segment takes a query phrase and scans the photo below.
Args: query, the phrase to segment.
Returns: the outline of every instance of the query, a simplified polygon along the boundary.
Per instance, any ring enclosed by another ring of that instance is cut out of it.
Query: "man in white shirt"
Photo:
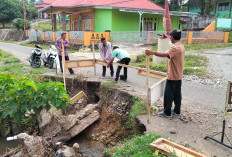
[[[111,43],[106,41],[107,40],[103,37],[101,40],[101,44],[100,42],[99,47],[101,57],[105,63],[110,62],[112,58],[112,56]],[[113,64],[111,64],[109,65],[111,73],[111,77],[115,76],[114,75],[114,71]],[[103,70],[102,77],[105,77],[106,73],[106,66],[103,66]]]

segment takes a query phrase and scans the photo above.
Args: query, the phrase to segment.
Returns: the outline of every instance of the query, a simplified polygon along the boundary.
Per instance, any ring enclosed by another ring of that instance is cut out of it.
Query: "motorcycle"
[[[47,66],[51,69],[53,66],[55,62],[56,68],[56,74],[59,74],[60,72],[60,63],[59,56],[58,56],[56,47],[53,45],[52,46],[51,44],[50,49],[51,50],[45,51],[43,58],[44,66],[49,65]]]
[[[32,67],[35,68],[39,68],[41,66],[41,62],[42,48],[41,49],[40,45],[35,45],[36,48],[31,51],[31,56],[30,54],[29,62],[30,62]]]
[[[55,46],[53,45],[51,45],[50,48],[50,50],[44,52],[43,60],[44,64],[45,67],[47,65],[51,70],[53,67],[54,63],[57,56],[57,50]]]

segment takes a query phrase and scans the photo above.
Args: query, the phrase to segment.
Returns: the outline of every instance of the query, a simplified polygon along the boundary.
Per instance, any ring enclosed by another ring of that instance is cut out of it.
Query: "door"
[[[144,31],[152,31],[152,22],[145,22],[144,29]]]

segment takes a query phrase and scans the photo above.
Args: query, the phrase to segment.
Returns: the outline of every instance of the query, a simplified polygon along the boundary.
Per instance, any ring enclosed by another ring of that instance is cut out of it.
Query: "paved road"
[[[183,81],[183,97],[188,99],[194,102],[196,102],[196,104],[202,104],[202,102],[204,102],[204,106],[200,106],[203,107],[206,111],[209,109],[213,109],[221,111],[223,111],[224,107],[225,97],[225,88],[215,88],[214,86],[204,85],[200,85],[195,83]],[[137,71],[135,70],[129,69],[128,81],[127,83],[119,82],[124,86],[130,86],[132,90],[136,90],[141,95],[146,95],[146,78],[142,76],[137,75]],[[4,43],[0,42],[0,49],[2,49],[11,53],[27,64],[29,64],[27,60],[30,54],[30,52],[32,48],[9,43]],[[85,68],[81,69],[75,69],[76,73],[82,74],[86,76],[92,76],[93,72],[93,68]],[[92,55],[91,54],[87,55],[83,53],[78,53],[74,54],[70,54],[70,58],[73,59],[79,59],[88,58]],[[97,68],[97,77],[100,78],[102,70],[102,67],[98,65]],[[157,80],[152,78],[151,83],[152,84],[156,82],[157,82]],[[223,63],[220,64],[224,65],[223,58],[218,64]],[[217,50],[219,51],[214,51],[214,53],[218,53],[217,54],[221,52],[221,50]],[[227,49],[226,52],[232,51],[232,49]],[[109,76],[107,80],[112,80]],[[109,70],[107,70],[107,74],[109,75]],[[225,66],[221,66],[222,69]],[[113,68],[116,70],[116,67]],[[212,64],[211,61],[210,64]]]

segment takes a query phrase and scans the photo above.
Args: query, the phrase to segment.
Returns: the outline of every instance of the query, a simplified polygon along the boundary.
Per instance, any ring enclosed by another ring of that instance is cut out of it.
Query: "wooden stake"
[[[94,69],[94,75],[96,75],[96,64],[95,53],[94,42],[92,42],[92,45],[93,55]]]
[[[151,115],[150,110],[150,75],[149,77],[150,70],[149,61],[149,57],[147,54],[146,59],[146,70],[147,84],[147,110],[148,118],[147,123],[150,124],[150,119]]]
[[[62,38],[62,60],[63,71],[63,75],[64,87],[66,90],[66,73],[65,60],[65,56],[64,47],[64,43],[63,42],[64,42]]]

